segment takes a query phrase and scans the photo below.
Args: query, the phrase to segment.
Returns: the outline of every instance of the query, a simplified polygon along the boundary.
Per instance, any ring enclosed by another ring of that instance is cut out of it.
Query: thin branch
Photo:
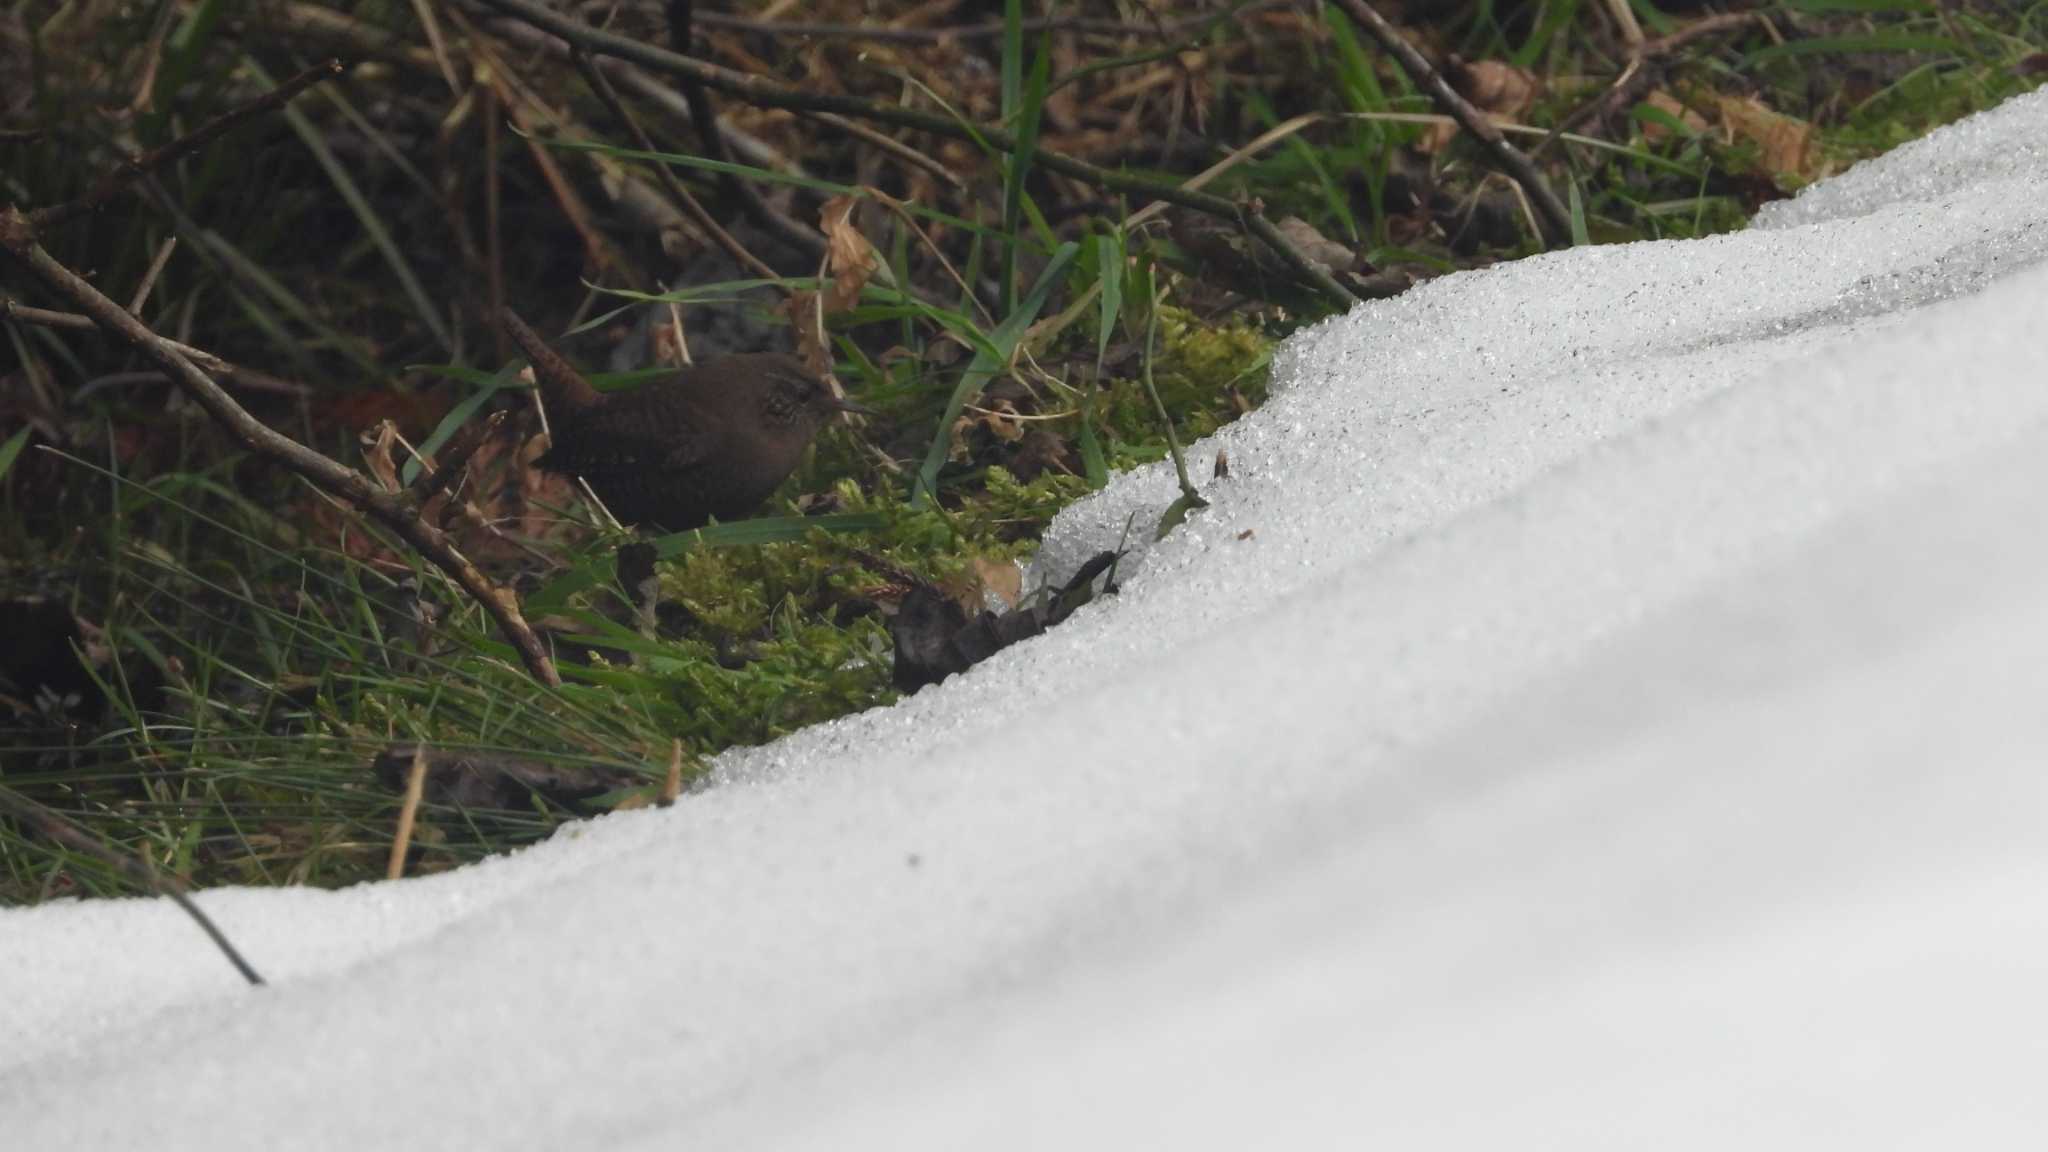
[[[966,191],[966,181],[942,162],[892,137],[858,122],[832,113],[814,113],[814,118],[874,147],[881,149],[951,185],[957,190]]]
[[[1698,40],[1723,33],[1746,30],[1764,23],[1764,12],[1751,11],[1713,15],[1701,19],[1669,35],[1637,45],[1622,71],[1601,94],[1569,114],[1532,150],[1532,155],[1540,156],[1556,142],[1590,122],[1606,123],[1621,111],[1637,102],[1657,82],[1663,62]]]
[[[311,396],[315,390],[308,385],[285,379],[229,362],[207,351],[166,338],[165,343],[223,384],[255,391],[302,397]],[[56,311],[23,305],[10,298],[0,298],[0,316],[21,323],[63,330],[99,331],[101,327],[85,314]],[[170,380],[170,376],[160,373],[149,373],[152,378]]]
[[[1366,31],[1400,64],[1414,83],[1480,142],[1497,166],[1520,185],[1552,233],[1553,243],[1570,244],[1571,214],[1527,156],[1510,144],[1489,118],[1456,93],[1435,67],[1365,0],[1334,0],[1337,6]]]
[[[266,982],[211,919],[187,895],[182,884],[174,878],[166,878],[136,859],[114,851],[64,816],[8,788],[0,787],[0,807],[34,828],[51,841],[105,863],[148,892],[168,898],[200,927],[213,943],[251,986],[263,986]]]
[[[463,471],[474,452],[491,438],[507,418],[507,413],[501,410],[492,413],[484,422],[468,424],[446,451],[441,454],[441,460],[431,473],[422,475],[416,482],[415,501],[423,506],[445,491]]]
[[[344,503],[388,527],[464,589],[489,614],[534,677],[550,687],[560,687],[559,676],[536,635],[521,615],[512,596],[495,585],[456,549],[445,533],[421,520],[404,494],[386,492],[370,478],[263,425],[173,345],[54,258],[37,243],[34,230],[18,209],[0,210],[0,245],[56,294],[68,300],[104,330],[119,337],[168,373],[177,385],[243,446],[286,467]]]
[[[128,311],[139,316],[142,312],[158,278],[167,264],[177,245],[177,237],[173,235],[166,239],[157,252],[140,283],[128,307]]]
[[[596,63],[623,93],[657,107],[667,117],[695,129],[687,101],[670,81],[653,75],[621,59],[602,57]],[[763,140],[724,120],[717,126],[728,147],[746,164],[791,175],[805,175],[802,165]],[[567,60],[570,44],[520,19],[493,12],[483,26],[494,36],[525,50]]]
[[[672,754],[665,779],[658,794],[657,806],[665,808],[673,806],[680,793],[683,762],[684,758],[683,747],[680,738],[672,738]]]
[[[424,745],[417,745],[414,749],[397,824],[387,864],[387,880],[396,880],[403,877],[405,862],[412,838],[418,809],[421,801],[427,765]]]
[[[664,74],[692,80],[755,105],[808,113],[831,112],[981,144],[1009,154],[1020,150],[1016,137],[999,129],[913,109],[840,94],[808,91],[678,54],[640,40],[602,31],[532,0],[483,0],[484,4],[517,17],[590,52],[620,58]],[[1173,183],[1093,165],[1040,146],[1035,152],[1037,165],[1096,187],[1157,198],[1208,215],[1235,221],[1241,219],[1240,206],[1227,198],[1186,190]],[[1357,298],[1295,249],[1270,224],[1251,219],[1250,229],[1305,281],[1313,284],[1339,307],[1358,303]]]
[[[656,175],[666,190],[713,240],[738,262],[771,284],[786,297],[793,291],[781,282],[781,275],[756,256],[724,229],[667,165],[655,165]],[[572,49],[572,56],[589,87],[625,127],[640,149],[650,152],[659,151],[648,134],[619,98],[615,90],[589,54],[579,49]]]
[[[694,17],[701,25],[748,33],[795,37],[846,38],[882,42],[917,43],[968,41],[999,38],[1006,32],[1004,20],[934,28],[900,27],[882,25],[768,21],[715,12],[701,12]],[[1114,35],[1155,37],[1216,21],[1217,12],[1156,23],[1137,23],[1073,16],[1027,18],[1020,23],[1024,32],[1053,31]],[[1244,6],[1239,16],[1284,5],[1289,0],[1261,0]]]
[[[26,220],[37,233],[43,231],[98,210],[139,177],[190,154],[252,118],[282,107],[300,92],[318,82],[340,76],[346,69],[339,60],[332,59],[299,73],[273,89],[240,104],[192,132],[143,155],[123,161],[80,198],[34,211]]]
[[[754,187],[729,171],[718,173],[717,180],[728,204],[735,205],[751,220],[806,255],[823,256],[828,245],[822,235],[769,206]],[[727,164],[732,163],[732,156],[718,128],[718,120],[708,92],[702,84],[684,76],[680,82],[686,102],[708,158]],[[689,55],[693,4],[689,0],[667,0],[666,8],[675,50],[685,56]]]

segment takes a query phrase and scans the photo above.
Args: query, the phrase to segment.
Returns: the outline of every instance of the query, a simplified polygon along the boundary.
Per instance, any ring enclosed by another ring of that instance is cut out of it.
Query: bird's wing
[[[692,470],[701,466],[710,455],[714,444],[714,437],[697,427],[691,427],[665,442],[660,465],[663,471],[672,473]]]
[[[696,470],[708,460],[717,444],[716,430],[708,426],[701,413],[686,410],[671,402],[619,403],[564,428],[551,455],[556,463],[585,473],[647,471],[672,475]]]

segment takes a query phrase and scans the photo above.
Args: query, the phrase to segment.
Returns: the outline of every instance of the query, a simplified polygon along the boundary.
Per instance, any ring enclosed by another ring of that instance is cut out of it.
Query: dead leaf
[[[958,601],[936,586],[920,583],[904,596],[889,626],[894,647],[893,682],[900,691],[913,692],[969,668],[1006,647],[1052,628],[1096,595],[1094,582],[1108,572],[1113,578],[1105,582],[1101,593],[1115,594],[1114,568],[1123,553],[1103,552],[1088,560],[1055,595],[1001,613],[982,611],[972,616]]]
[[[1496,122],[1517,122],[1529,109],[1542,90],[1541,80],[1532,72],[1498,60],[1465,61],[1454,55],[1445,60],[1445,73],[1453,88],[1471,104]],[[1416,145],[1417,151],[1432,156],[1448,147],[1461,130],[1455,123],[1441,121],[1430,124]]]
[[[995,598],[1006,609],[1017,604],[1022,596],[1022,570],[1014,560],[993,560],[977,556],[972,562],[972,568],[976,579],[984,593]]]
[[[1724,130],[1730,137],[1752,141],[1759,146],[1761,163],[1771,173],[1809,178],[1812,174],[1809,164],[1812,127],[1809,123],[1770,109],[1754,97],[1725,97],[1720,97],[1719,108]]]
[[[1483,60],[1467,62],[1453,56],[1447,62],[1450,79],[1459,94],[1476,107],[1496,118],[1519,120],[1529,109],[1542,90],[1542,82],[1533,72],[1499,60]]]
[[[817,293],[797,291],[792,293],[781,306],[796,337],[797,357],[820,374],[828,371],[832,361],[832,351],[824,340],[819,311],[820,298]]]
[[[976,411],[977,421],[998,439],[1008,443],[1014,443],[1022,439],[1026,431],[1026,426],[1014,404],[1007,400],[997,400],[987,406]]]
[[[1705,118],[1664,90],[1659,89],[1649,92],[1642,102],[1678,120],[1696,133],[1705,132],[1710,126]],[[1644,139],[1652,143],[1661,143],[1673,137],[1673,131],[1666,126],[1653,120],[1644,120],[1642,128]]]
[[[366,466],[385,491],[394,493],[400,489],[399,472],[394,453],[398,438],[398,430],[393,421],[384,418],[372,429],[360,437]]]
[[[881,263],[874,248],[853,222],[853,215],[861,200],[851,196],[839,196],[829,201],[820,209],[821,227],[827,239],[827,271],[828,285],[824,293],[824,306],[827,316],[850,310]]]

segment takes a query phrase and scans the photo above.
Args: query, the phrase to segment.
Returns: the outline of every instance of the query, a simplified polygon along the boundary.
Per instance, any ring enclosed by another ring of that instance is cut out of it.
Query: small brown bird
[[[838,396],[796,358],[780,354],[742,354],[716,359],[631,391],[600,394],[509,309],[500,310],[504,327],[528,359],[549,406],[551,448],[537,463],[547,470],[583,478],[620,521],[682,532],[702,526],[711,518],[733,521],[751,514],[795,469],[812,438],[835,413],[868,411]]]

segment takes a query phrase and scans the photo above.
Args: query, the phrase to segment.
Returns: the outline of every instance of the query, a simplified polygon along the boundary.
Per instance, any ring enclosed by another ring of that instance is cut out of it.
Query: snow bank
[[[1211,508],[1125,566],[1126,588],[1048,635],[911,700],[722,760],[722,786],[673,810],[601,819],[521,855],[445,876],[334,893],[215,891],[204,902],[276,986],[249,992],[184,920],[154,900],[0,912],[0,1121],[24,1146],[361,1148],[400,1141],[476,1147],[1216,1147],[1391,1138],[1406,1146],[1659,1146],[1805,1138],[1902,1145],[2039,1130],[2047,1108],[2020,1078],[2038,1062],[2044,998],[2025,969],[2043,934],[2043,710],[2033,705],[2048,609],[2035,495],[2048,489],[2039,325],[2047,308],[2048,100],[2031,96],[1820,186],[1736,237],[1569,252],[1436,282],[1302,334],[1280,356],[1274,401],[1191,453],[1231,455]],[[1040,563],[1053,576],[1165,508],[1171,474],[1145,469],[1061,517]]]

